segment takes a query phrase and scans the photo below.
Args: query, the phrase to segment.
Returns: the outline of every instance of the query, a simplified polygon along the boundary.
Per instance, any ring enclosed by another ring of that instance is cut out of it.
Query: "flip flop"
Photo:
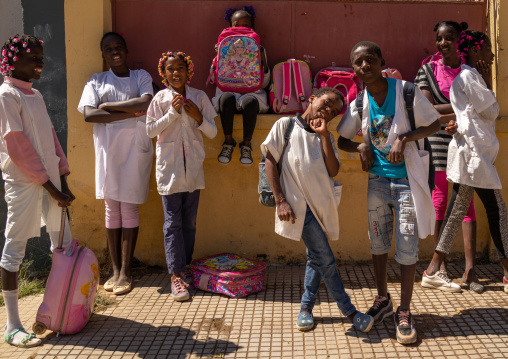
[[[482,293],[484,290],[484,285],[481,284],[476,282],[469,282],[464,275],[463,277],[462,275],[462,282],[467,285],[468,285],[470,290],[476,293]]]
[[[128,285],[120,286],[115,285],[113,288],[113,294],[117,295],[121,295],[130,292],[132,288],[132,276]]]
[[[112,280],[112,277],[106,281],[103,286],[103,287],[105,291],[112,292],[115,286],[116,282]]]
[[[21,348],[29,348],[41,345],[42,341],[36,337],[35,333],[28,334],[22,339],[20,343],[16,344],[12,343],[12,340],[15,334],[19,332],[26,332],[24,328],[20,328],[8,335],[5,332],[5,342],[13,346],[15,346]]]

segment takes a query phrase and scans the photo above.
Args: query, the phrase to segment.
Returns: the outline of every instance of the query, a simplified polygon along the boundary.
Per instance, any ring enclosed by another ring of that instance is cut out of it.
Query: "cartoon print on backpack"
[[[259,47],[255,40],[251,38],[242,36],[230,36],[223,40],[219,47],[220,51],[219,56],[217,75],[217,84],[224,86],[225,83],[230,87],[256,87],[261,84],[260,67],[260,56]]]

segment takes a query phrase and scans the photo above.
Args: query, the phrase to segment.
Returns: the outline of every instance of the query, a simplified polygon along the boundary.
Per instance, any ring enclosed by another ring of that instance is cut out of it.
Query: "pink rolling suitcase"
[[[54,249],[53,254],[51,271],[47,282],[43,301],[38,310],[33,329],[34,334],[43,334],[47,328],[58,334],[71,334],[79,332],[86,324],[92,313],[97,293],[99,280],[99,268],[96,256],[90,249],[79,245],[77,240],[73,239],[70,245],[63,250],[62,246],[67,208],[63,208],[60,234],[58,247]]]

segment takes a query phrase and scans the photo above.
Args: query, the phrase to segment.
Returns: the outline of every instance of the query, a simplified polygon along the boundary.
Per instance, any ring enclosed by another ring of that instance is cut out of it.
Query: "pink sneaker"
[[[193,287],[193,277],[192,272],[188,269],[186,269],[180,273],[181,277],[183,280],[188,286],[188,287],[192,289]]]
[[[172,296],[175,301],[184,301],[189,299],[189,293],[187,289],[188,285],[183,280],[181,277],[177,277],[177,278],[173,280],[171,284],[171,288]]]
[[[507,278],[503,276],[504,292],[507,293],[508,293],[508,279],[505,279]]]

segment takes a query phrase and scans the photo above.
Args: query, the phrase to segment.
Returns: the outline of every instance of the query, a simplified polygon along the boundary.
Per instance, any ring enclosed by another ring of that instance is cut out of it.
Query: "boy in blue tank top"
[[[415,88],[413,107],[416,129],[412,130],[409,122],[404,99],[403,81],[383,77],[381,71],[384,61],[379,46],[374,43],[364,41],[355,45],[351,53],[351,60],[355,74],[364,82],[366,89],[358,96],[363,96],[363,109],[359,110],[353,100],[337,129],[339,135],[338,148],[348,152],[359,152],[363,170],[369,173],[368,192],[367,196],[370,246],[373,259],[374,271],[378,294],[367,314],[371,315],[377,324],[393,313],[393,303],[387,288],[387,260],[391,247],[392,234],[395,234],[395,260],[400,264],[401,278],[401,301],[395,315],[396,335],[398,342],[402,344],[411,344],[417,340],[417,334],[413,324],[410,309],[416,266],[418,259],[418,237],[424,238],[433,233],[435,217],[428,181],[429,155],[427,151],[419,151],[415,141],[421,140],[419,147],[423,149],[423,138],[440,130],[439,114],[423,95],[419,89]],[[361,127],[364,139],[362,143],[351,141]]]

